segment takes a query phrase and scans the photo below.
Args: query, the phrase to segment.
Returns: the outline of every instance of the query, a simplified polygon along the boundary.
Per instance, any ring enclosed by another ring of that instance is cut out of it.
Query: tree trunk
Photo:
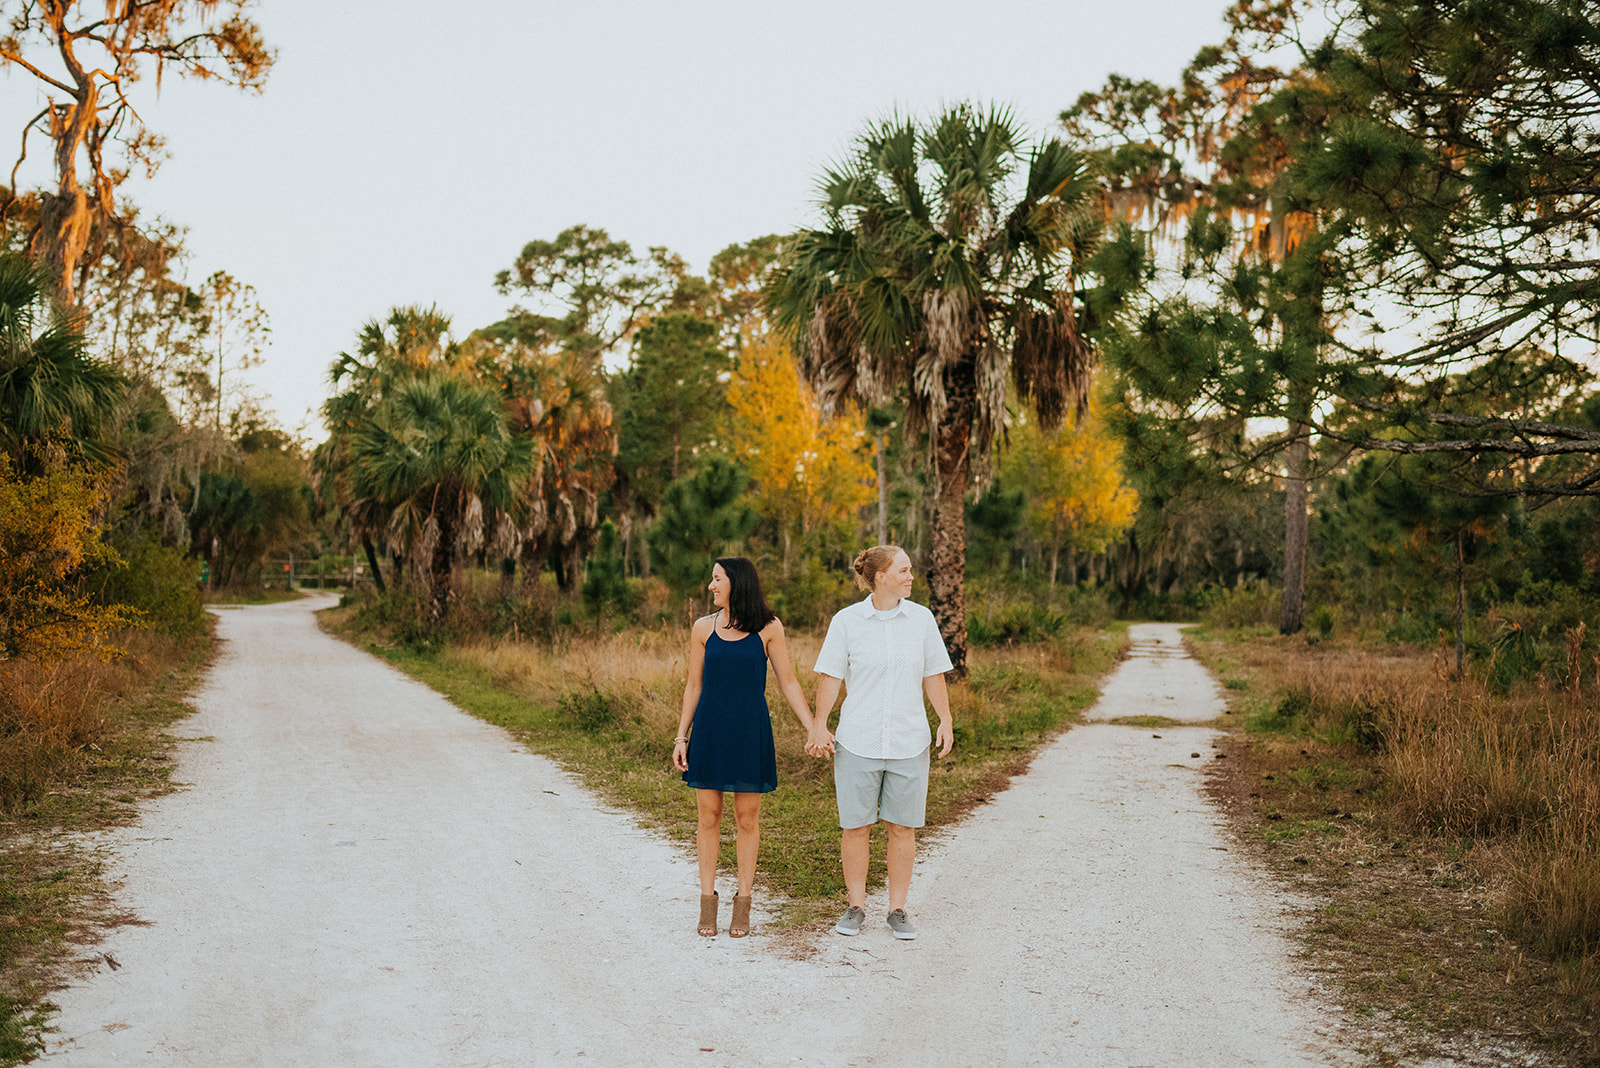
[[[1075,543],[1069,543],[1067,550],[1067,585],[1075,589],[1078,583],[1077,574],[1078,569],[1077,560],[1077,551]]]
[[[1309,526],[1308,498],[1309,434],[1305,423],[1293,424],[1293,437],[1288,450],[1285,473],[1286,491],[1285,514],[1285,552],[1282,613],[1280,632],[1285,635],[1297,634],[1303,627],[1305,579]]]
[[[438,529],[429,569],[429,580],[434,622],[442,622],[447,615],[453,591],[453,571],[457,532],[456,518],[459,513],[459,492],[440,493],[435,499],[437,510],[434,515]]]
[[[1455,646],[1455,676],[1461,678],[1464,668],[1464,629],[1466,610],[1465,570],[1464,551],[1464,530],[1458,528],[1455,538],[1456,544],[1456,559]]]
[[[578,552],[576,544],[554,545],[550,553],[550,562],[557,581],[558,589],[564,593],[572,593],[579,583],[577,572],[578,564]]]
[[[30,241],[30,257],[43,262],[56,288],[57,300],[69,308],[77,305],[74,277],[89,240],[92,218],[87,191],[79,183],[76,172],[77,160],[99,115],[98,84],[95,74],[84,71],[53,12],[46,11],[54,25],[60,53],[76,90],[71,93],[71,102],[50,115],[51,136],[55,142],[54,157],[58,191],[42,195],[38,227]],[[100,189],[109,202],[109,184]]]
[[[620,553],[624,568],[624,577],[626,577],[631,560],[633,522],[630,508],[626,506],[623,501],[617,500],[617,524],[620,547]]]
[[[548,553],[548,547],[543,536],[524,540],[519,551],[519,561],[522,571],[522,581],[525,588],[539,583],[545,557]]]
[[[386,595],[387,588],[374,547],[368,534],[363,533],[360,540],[376,586],[380,595]]]
[[[878,430],[875,440],[875,452],[877,491],[877,544],[883,545],[888,543],[887,513],[888,491],[885,468],[885,431]]]
[[[953,666],[951,674],[957,680],[966,678],[966,642],[963,586],[966,551],[964,517],[964,499],[969,477],[971,428],[976,406],[976,387],[972,363],[962,363],[946,373],[946,412],[934,429],[937,489],[934,496],[929,569],[930,603]]]

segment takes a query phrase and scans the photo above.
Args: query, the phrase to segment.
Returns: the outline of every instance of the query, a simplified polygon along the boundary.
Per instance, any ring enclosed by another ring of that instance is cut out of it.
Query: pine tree
[[[711,458],[691,475],[673,482],[665,492],[661,510],[650,532],[650,553],[657,572],[680,594],[691,595],[709,582],[715,558],[739,548],[741,541],[754,530],[759,517],[746,501],[749,478],[742,468],[721,458]]]
[[[625,561],[620,550],[619,539],[616,526],[609,518],[600,525],[595,551],[586,559],[586,571],[581,590],[585,602],[596,614],[598,629],[608,607],[621,607],[627,600],[630,593],[625,572]]]

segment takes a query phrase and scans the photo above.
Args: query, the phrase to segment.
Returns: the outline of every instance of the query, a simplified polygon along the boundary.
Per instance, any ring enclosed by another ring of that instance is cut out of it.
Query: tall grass
[[[0,664],[0,812],[11,814],[22,812],[62,780],[95,764],[109,737],[125,725],[123,701],[186,654],[195,641],[142,631],[125,634],[117,642],[124,656],[108,662],[91,659],[77,659],[48,665],[25,659]]]
[[[1369,651],[1347,649],[1291,667],[1282,699],[1269,714],[1279,722],[1298,716],[1312,732],[1334,742],[1355,742],[1377,751],[1388,774],[1387,801],[1402,822],[1437,835],[1498,846],[1482,853],[1509,887],[1503,906],[1506,926],[1552,955],[1600,962],[1600,717],[1593,695],[1583,697],[1580,673],[1574,671],[1567,686],[1558,690],[1533,682],[1506,687],[1492,676],[1492,666],[1456,679],[1438,657],[1375,656]]]
[[[209,644],[201,634],[177,637],[157,630],[125,634],[118,640],[126,655],[110,663],[86,659],[50,665],[25,660],[0,663],[0,920],[0,1065],[17,1063],[38,1054],[52,1007],[44,998],[73,946],[90,941],[108,900],[97,861],[56,832],[84,832],[134,816],[136,798],[167,787],[166,726],[189,711],[181,700]]]

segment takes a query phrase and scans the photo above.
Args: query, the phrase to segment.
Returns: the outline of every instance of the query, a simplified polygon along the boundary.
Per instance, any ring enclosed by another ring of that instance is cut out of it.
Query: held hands
[[[834,747],[832,735],[822,723],[818,722],[812,727],[805,744],[805,751],[807,755],[821,758],[833,753]]]
[[[941,720],[936,732],[935,741],[940,747],[937,755],[942,758],[948,754],[953,747],[954,740],[953,735],[953,726],[950,720]]]

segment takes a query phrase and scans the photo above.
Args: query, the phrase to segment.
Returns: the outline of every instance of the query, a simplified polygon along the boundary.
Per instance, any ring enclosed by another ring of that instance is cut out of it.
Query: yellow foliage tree
[[[109,632],[132,623],[137,613],[123,605],[103,606],[77,588],[76,578],[88,567],[117,562],[116,553],[102,542],[99,523],[107,500],[107,483],[77,468],[50,464],[42,475],[24,475],[6,454],[0,453],[0,661],[25,658],[49,664],[82,652],[108,659],[119,652],[108,643]]]
[[[1028,519],[1041,543],[1049,547],[1052,586],[1056,582],[1061,552],[1067,550],[1069,578],[1076,580],[1076,551],[1100,552],[1130,524],[1139,504],[1137,491],[1123,481],[1120,463],[1122,447],[1106,426],[1099,397],[1094,396],[1080,425],[1068,418],[1056,432],[1044,431],[1024,414],[1009,430],[1009,446],[999,467],[1007,485],[1024,489],[1030,502]]]
[[[757,335],[744,341],[726,393],[732,414],[728,437],[731,450],[755,482],[752,495],[761,514],[776,522],[781,542],[783,569],[788,575],[796,536],[803,543],[819,533],[851,523],[857,510],[874,498],[874,471],[864,455],[870,444],[862,412],[844,412],[825,420],[814,394],[802,383],[788,347],[771,336]]]

